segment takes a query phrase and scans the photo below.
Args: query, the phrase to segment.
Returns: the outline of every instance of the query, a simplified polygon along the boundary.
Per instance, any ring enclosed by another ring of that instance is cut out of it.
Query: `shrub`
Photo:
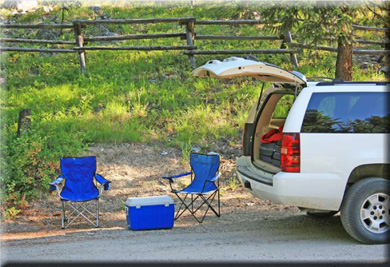
[[[19,137],[14,134],[10,134],[6,137],[6,142],[2,144],[2,159],[0,163],[1,171],[0,176],[0,180],[2,187],[1,201],[7,205],[2,205],[2,213],[6,216],[14,216],[21,212],[27,205],[28,200],[45,197],[49,187],[48,183],[52,181],[55,177],[59,169],[60,157],[69,156],[76,156],[82,151],[83,145],[75,139],[71,138],[61,130],[56,131],[54,130],[46,132],[41,129],[33,128],[26,131]]]

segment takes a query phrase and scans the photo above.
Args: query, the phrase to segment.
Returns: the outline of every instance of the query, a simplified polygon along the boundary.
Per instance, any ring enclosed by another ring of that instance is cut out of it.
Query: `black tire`
[[[390,181],[382,178],[367,178],[357,182],[351,186],[345,194],[341,208],[340,215],[341,221],[344,228],[349,235],[361,242],[367,244],[385,244],[390,242],[390,206]]]

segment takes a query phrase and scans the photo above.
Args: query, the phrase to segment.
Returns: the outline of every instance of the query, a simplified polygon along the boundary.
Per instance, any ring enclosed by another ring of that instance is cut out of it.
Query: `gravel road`
[[[192,222],[190,217],[184,217],[185,225],[176,222],[174,228],[166,230],[132,231],[124,228],[118,229],[102,228],[94,231],[80,232],[62,235],[54,235],[49,237],[15,241],[9,241],[2,244],[2,248],[7,251],[3,255],[3,262],[57,262],[109,262],[114,263],[147,262],[202,262],[237,263],[248,262],[252,263],[271,262],[349,263],[389,263],[387,245],[364,245],[356,242],[345,232],[341,224],[339,216],[323,219],[313,218],[297,213],[279,211],[279,214],[273,214],[272,218],[264,214],[259,214],[255,212],[243,212],[237,216],[236,212],[224,214],[219,218],[207,218],[203,224]]]

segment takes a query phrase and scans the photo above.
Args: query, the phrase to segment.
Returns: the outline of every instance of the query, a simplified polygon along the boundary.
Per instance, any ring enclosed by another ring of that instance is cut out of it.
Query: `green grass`
[[[192,78],[188,58],[179,51],[166,52],[104,51],[86,52],[88,74],[81,75],[78,59],[75,54],[65,54],[51,55],[47,54],[10,52],[1,56],[1,73],[7,81],[0,91],[1,132],[2,138],[1,146],[0,179],[2,190],[3,211],[7,211],[9,215],[15,215],[31,198],[44,197],[47,184],[58,172],[59,157],[81,155],[89,145],[96,143],[157,142],[182,148],[183,160],[187,160],[193,144],[200,146],[205,152],[211,143],[219,139],[238,140],[249,109],[260,94],[260,82],[250,78],[226,80]],[[130,8],[122,6],[115,7],[107,5],[102,7],[106,15],[112,19],[127,18],[180,17],[193,16],[199,19],[252,19],[249,8],[228,3],[224,8],[216,5],[201,5],[192,9],[187,5],[178,3],[172,8],[147,4]],[[320,52],[309,54],[300,55],[300,71],[309,76],[323,76],[334,77],[335,54]],[[184,27],[174,24],[152,24],[150,25],[122,26],[111,25],[107,28],[120,34],[170,32],[184,31]],[[234,41],[197,41],[197,45],[205,49],[270,48],[278,48],[280,42],[259,42],[257,47],[254,42]],[[260,30],[252,26],[241,26],[236,28],[228,26],[197,27],[198,34],[257,35]],[[32,128],[17,139],[16,133],[19,111],[26,108],[31,109]],[[126,41],[114,45],[185,45],[184,40],[162,40]],[[288,55],[257,55],[258,59],[288,68],[293,68]],[[385,80],[374,68],[362,70],[354,68],[354,80]],[[75,18],[93,18],[93,12],[86,7],[70,11],[66,23]],[[42,12],[17,19],[16,23],[40,23],[46,18]],[[196,56],[197,67],[212,58],[222,59],[228,56]],[[73,33],[65,31],[59,39],[73,40]],[[97,28],[85,29],[85,36],[92,35]],[[35,34],[15,30],[25,38]],[[60,9],[54,9],[52,16],[60,17]]]

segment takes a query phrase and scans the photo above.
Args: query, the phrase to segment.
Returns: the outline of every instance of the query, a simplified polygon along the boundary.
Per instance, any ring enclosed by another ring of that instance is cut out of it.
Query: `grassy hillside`
[[[58,171],[60,157],[80,155],[85,148],[93,143],[157,142],[161,145],[181,147],[184,157],[188,156],[192,145],[198,145],[206,152],[210,143],[222,138],[234,144],[241,142],[241,132],[248,110],[260,93],[260,82],[250,79],[224,81],[213,79],[196,79],[190,75],[191,70],[188,58],[179,51],[168,52],[96,51],[86,53],[88,74],[81,75],[78,59],[75,54],[20,53],[10,52],[1,55],[1,75],[6,79],[1,88],[1,176],[3,209],[10,215],[16,215],[31,198],[44,196],[49,183]],[[160,18],[193,16],[199,19],[254,19],[255,11],[260,10],[259,6],[247,6],[230,3],[197,5],[192,9],[187,2],[168,5],[146,3],[137,5],[118,1],[114,4],[101,5],[98,14],[88,6],[69,9],[65,14],[65,24],[75,18],[94,19],[101,15],[112,19],[131,18]],[[299,70],[309,76],[321,76],[334,77],[335,54],[324,52],[306,53],[299,55],[301,66]],[[107,29],[118,34],[176,32],[185,30],[176,24],[153,24],[149,25],[90,27],[85,32],[85,36],[97,35]],[[50,21],[59,22],[63,12],[56,6],[49,14],[41,10],[16,17],[8,10],[1,10],[2,17],[16,23],[40,23]],[[255,48],[279,48],[279,41],[259,43],[240,41],[196,41],[204,49]],[[227,26],[198,26],[198,34],[215,34],[258,35],[261,28],[250,26],[231,27]],[[20,137],[16,138],[18,115],[21,109],[31,109],[31,128]],[[377,66],[370,66],[363,70],[355,66],[354,80],[384,80],[383,75],[377,72]],[[183,41],[174,40],[146,40],[119,42],[114,45],[184,45]],[[258,59],[288,68],[293,68],[287,55],[257,55]],[[35,38],[37,31],[14,30],[0,33],[4,36]],[[222,59],[228,56],[196,56],[197,67],[212,58]],[[65,31],[56,39],[73,40],[73,32]]]

